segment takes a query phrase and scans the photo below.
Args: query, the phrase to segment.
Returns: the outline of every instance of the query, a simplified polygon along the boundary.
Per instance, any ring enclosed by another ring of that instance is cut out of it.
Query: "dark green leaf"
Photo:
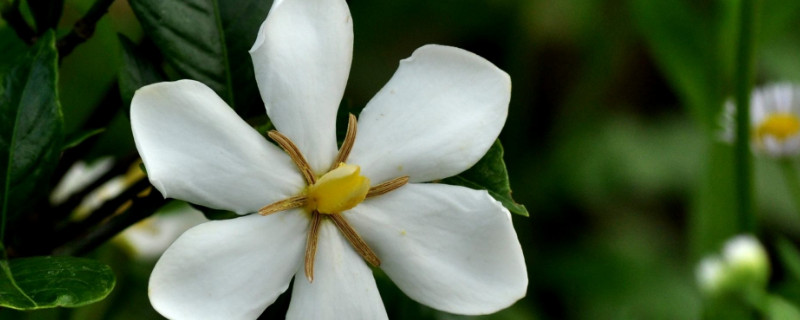
[[[88,130],[79,132],[67,138],[65,142],[62,147],[62,151],[72,148],[80,144],[84,141],[101,133],[105,131],[105,128],[98,128],[100,129]]]
[[[7,26],[2,26],[0,29],[0,86],[2,86],[2,80],[3,76],[9,69],[13,67],[17,59],[25,55],[28,50],[28,48],[23,41],[18,38],[13,29]]]
[[[189,204],[195,209],[201,211],[206,218],[210,220],[224,220],[236,218],[242,216],[230,211],[215,209],[210,208],[194,204]]]
[[[256,0],[249,0],[237,2],[212,0],[179,0],[173,1],[151,0],[132,0],[131,4],[146,33],[161,50],[166,60],[181,76],[201,81],[213,89],[241,114],[247,114],[251,111],[263,109],[254,80],[252,64],[248,51],[254,42],[260,25],[264,21],[272,1]]]
[[[0,92],[0,212],[4,221],[0,227],[0,235],[3,235],[5,219],[11,219],[26,206],[36,202],[47,193],[47,185],[60,153],[63,136],[63,121],[57,91],[57,52],[55,48],[54,34],[51,30],[43,35],[31,50],[28,56],[5,76]]]
[[[781,237],[782,238],[778,238],[776,243],[778,256],[782,264],[785,269],[795,280],[800,281],[800,253],[794,245],[785,238]]]
[[[121,44],[122,60],[122,64],[118,76],[119,89],[124,103],[124,110],[129,114],[130,103],[136,90],[146,85],[166,80],[154,62],[127,37],[120,35],[119,38]]]
[[[69,257],[33,257],[7,260],[0,260],[0,306],[21,310],[30,310],[57,307],[76,307],[99,301],[106,297],[111,291],[115,284],[114,274],[110,267],[97,261],[89,259]]]
[[[63,11],[64,0],[27,0],[30,9],[36,24],[36,28],[39,35],[49,29],[53,29],[57,26]]]
[[[445,179],[441,182],[449,184],[465,186],[473,189],[486,190],[497,200],[501,202],[507,209],[513,213],[525,216],[529,214],[525,206],[517,203],[513,200],[509,183],[509,178],[503,157],[504,151],[499,140],[496,140],[483,158],[471,168],[464,172],[456,176]]]

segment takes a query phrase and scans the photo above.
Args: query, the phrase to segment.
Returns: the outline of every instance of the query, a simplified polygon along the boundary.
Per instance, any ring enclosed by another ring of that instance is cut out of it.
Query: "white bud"
[[[701,260],[695,272],[696,279],[703,293],[714,295],[718,293],[724,285],[725,281],[725,269],[726,267],[722,259],[717,256],[709,256]]]

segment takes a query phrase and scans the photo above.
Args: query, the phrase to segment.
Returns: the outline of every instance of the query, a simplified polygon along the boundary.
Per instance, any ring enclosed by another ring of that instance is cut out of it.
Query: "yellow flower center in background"
[[[360,167],[356,165],[352,165],[341,163],[338,167],[325,174],[321,177],[312,185],[308,187],[306,208],[310,211],[316,210],[320,213],[327,214],[339,213],[353,208],[364,200],[370,188],[370,180],[360,174]]]
[[[756,129],[756,136],[759,138],[769,135],[774,137],[779,140],[784,140],[799,133],[800,131],[800,119],[795,115],[788,113],[776,113],[767,117]]]

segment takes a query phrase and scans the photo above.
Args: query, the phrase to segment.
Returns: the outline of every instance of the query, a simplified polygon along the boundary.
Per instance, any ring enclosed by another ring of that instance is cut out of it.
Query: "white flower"
[[[510,77],[486,60],[460,49],[434,45],[423,46],[402,62],[394,76],[362,111],[357,133],[353,116],[344,143],[337,154],[334,118],[346,84],[352,56],[353,33],[349,10],[344,0],[276,0],[251,51],[257,81],[269,116],[278,131],[269,134],[286,152],[273,145],[245,123],[207,86],[188,80],[150,85],[137,91],[131,105],[131,120],[135,141],[152,183],[164,196],[247,215],[235,219],[207,222],[185,232],[160,258],[150,278],[149,295],[154,308],[167,318],[208,319],[255,318],[294,282],[287,319],[386,319],[387,315],[366,261],[379,266],[409,297],[431,307],[452,313],[485,314],[505,308],[525,295],[528,282],[524,258],[507,210],[484,191],[427,182],[458,174],[478,162],[498,136],[506,119],[510,92]]]
[[[703,292],[713,295],[718,293],[725,284],[725,269],[726,267],[724,262],[719,256],[710,256],[702,259],[698,265],[695,273],[698,284]]]
[[[703,258],[696,269],[696,278],[702,291],[711,296],[740,292],[749,288],[762,288],[766,285],[769,275],[769,260],[766,251],[756,237],[750,235],[737,235],[726,242],[721,255],[713,255]]]
[[[160,209],[155,215],[143,220],[128,228],[113,239],[114,243],[119,245],[131,256],[136,259],[155,261],[169,246],[180,235],[187,230],[201,223],[208,221],[202,213],[185,203],[172,203]]]
[[[752,92],[750,109],[752,146],[754,152],[768,155],[774,157],[786,157],[800,155],[800,87],[787,83],[777,83],[760,87]],[[723,140],[730,142],[735,141],[735,104],[731,101],[727,101],[723,115]]]

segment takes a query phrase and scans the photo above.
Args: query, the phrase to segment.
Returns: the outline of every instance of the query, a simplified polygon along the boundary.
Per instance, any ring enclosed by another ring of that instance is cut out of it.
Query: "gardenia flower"
[[[750,109],[751,115],[751,125],[752,147],[753,151],[775,157],[783,157],[794,156],[800,153],[800,88],[790,83],[777,83],[760,87],[752,92]],[[723,139],[730,142],[735,141],[735,104],[730,100],[725,106]]]
[[[133,135],[151,182],[164,196],[241,214],[239,218],[202,223],[181,235],[157,262],[149,281],[149,296],[154,309],[172,319],[255,319],[294,281],[287,319],[387,319],[369,264],[381,268],[409,298],[450,313],[485,314],[505,308],[525,295],[528,281],[524,259],[508,211],[485,191],[428,182],[455,175],[474,165],[492,145],[505,123],[510,95],[509,75],[482,58],[460,49],[434,45],[424,46],[402,61],[396,73],[361,112],[358,126],[352,115],[344,141],[338,152],[334,118],[346,84],[352,56],[353,33],[350,12],[344,0],[284,0],[275,2],[251,50],[256,79],[270,119],[277,130],[268,134],[280,147],[273,145],[241,119],[209,87],[191,80],[155,84],[138,89],[130,106]]]

